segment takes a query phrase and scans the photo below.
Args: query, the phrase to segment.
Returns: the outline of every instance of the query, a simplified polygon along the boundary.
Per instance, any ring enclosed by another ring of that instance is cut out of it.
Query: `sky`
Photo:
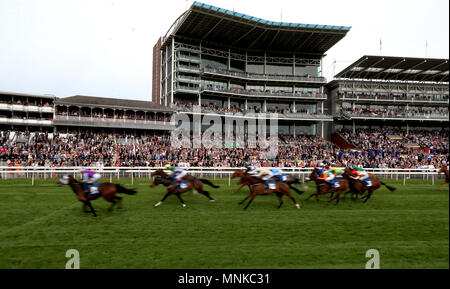
[[[55,95],[59,97],[82,95],[143,100],[151,100],[152,76],[152,49],[158,38],[166,33],[170,26],[180,14],[192,5],[193,1],[179,0],[156,1],[152,0],[0,0],[0,91]],[[449,58],[449,0],[317,0],[313,1],[293,0],[203,0],[201,2],[272,21],[348,26],[352,27],[346,37],[328,51],[324,59],[323,72],[328,79],[364,55],[380,55],[380,38],[381,42],[381,55],[413,57]]]

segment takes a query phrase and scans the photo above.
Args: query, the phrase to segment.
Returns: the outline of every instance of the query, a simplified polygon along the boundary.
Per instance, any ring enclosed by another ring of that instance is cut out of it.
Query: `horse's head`
[[[167,177],[167,174],[161,169],[159,169],[151,173],[152,178],[154,176],[159,176],[165,178],[163,177]]]
[[[350,177],[352,172],[352,170],[350,170],[347,166],[344,170],[344,174],[342,174],[346,177]]]
[[[320,172],[319,174],[318,168],[314,168],[312,172],[310,173],[309,178],[308,176],[305,180],[308,182],[309,181],[313,181],[320,177]]]
[[[68,175],[64,175],[57,183],[58,186],[66,185],[70,185],[70,184],[74,183],[74,178],[72,176]]]
[[[151,188],[155,188],[154,187],[163,183],[162,177],[160,175],[156,175],[154,178],[153,182],[150,185]],[[152,174],[153,176],[153,173]]]
[[[237,170],[232,174],[231,178],[242,177],[244,176],[244,172],[241,170]]]

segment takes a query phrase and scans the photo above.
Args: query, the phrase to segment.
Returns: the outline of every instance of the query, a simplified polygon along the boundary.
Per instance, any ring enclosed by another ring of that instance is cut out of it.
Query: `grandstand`
[[[337,132],[332,139],[343,147],[349,142],[339,132],[345,131],[348,137],[353,138],[357,133],[365,130],[370,134],[375,130],[383,130],[390,139],[398,138],[403,139],[403,135],[417,134],[419,133],[425,137],[430,134],[439,136],[439,132],[448,138],[448,129],[449,115],[448,111],[449,99],[448,79],[449,67],[448,59],[440,59],[374,56],[363,56],[336,75],[336,79],[330,82],[327,87],[330,95],[329,108],[334,118],[332,131]],[[406,144],[412,147],[421,147],[415,142],[409,142],[405,139]]]
[[[157,76],[153,80],[153,100],[176,109],[178,113],[193,115],[192,106],[201,105],[203,115],[220,115],[224,123],[226,117],[241,116],[251,118],[248,112],[279,113],[278,124],[279,133],[285,135],[317,134],[323,137],[325,124],[331,122],[332,118],[327,112],[324,104],[327,99],[325,91],[326,80],[322,75],[322,59],[327,51],[346,35],[351,27],[277,22],[269,21],[197,2],[195,3],[175,21],[166,34],[155,44],[153,70]]]
[[[0,130],[12,130],[23,131],[27,129],[30,130],[34,130],[43,128],[47,129],[51,129],[53,125],[54,103],[56,97],[51,95],[43,95],[8,92],[0,91]],[[12,134],[11,137],[15,137]]]
[[[448,107],[449,101],[448,78],[449,65],[447,59],[414,58],[379,56],[364,56],[336,75],[336,79],[328,83],[322,75],[322,60],[326,52],[347,34],[351,27],[272,22],[196,2],[176,20],[165,36],[160,38],[154,48],[152,102],[77,95],[65,98],[4,92],[0,94],[0,162],[31,166],[70,166],[153,167],[172,162],[198,167],[239,167],[251,164],[258,166],[311,167],[321,163],[333,163],[372,168],[437,168],[448,162]],[[187,115],[192,118],[200,104],[202,115],[219,116],[225,124],[225,118],[244,119],[256,118],[251,112],[261,112],[267,120],[277,118],[279,130],[278,156],[273,161],[260,158],[260,148],[238,148],[231,146],[220,148],[188,148],[176,149],[171,146],[170,135],[175,126],[172,116],[178,114]]]

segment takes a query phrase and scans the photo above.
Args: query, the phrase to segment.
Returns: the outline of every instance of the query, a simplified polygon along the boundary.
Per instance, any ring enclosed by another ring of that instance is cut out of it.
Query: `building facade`
[[[177,112],[192,115],[194,106],[201,107],[201,115],[220,115],[223,119],[236,117],[251,118],[251,113],[261,113],[265,114],[276,113],[280,134],[324,134],[324,127],[333,120],[325,104],[327,97],[325,90],[326,80],[322,75],[322,59],[327,51],[347,34],[351,27],[272,22],[208,5],[196,2],[177,19],[167,33],[154,47],[160,47],[160,51],[154,51],[154,60],[160,56],[160,62],[153,62],[153,69],[158,71],[159,78],[158,83],[154,83],[154,93],[156,85],[160,90],[153,98],[163,105],[173,107]]]
[[[329,98],[329,110],[334,118],[332,131],[336,131],[345,127],[350,128],[354,131],[358,128],[379,127],[392,127],[408,131],[412,129],[438,129],[448,127],[449,117],[448,107],[449,103],[449,63],[447,59],[412,58],[380,56],[364,56],[336,75],[336,79],[329,83],[327,87]]]

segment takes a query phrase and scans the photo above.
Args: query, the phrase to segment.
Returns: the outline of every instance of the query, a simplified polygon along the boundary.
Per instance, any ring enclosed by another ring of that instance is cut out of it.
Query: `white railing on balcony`
[[[234,71],[210,67],[206,67],[202,69],[203,73],[224,75],[227,76],[249,80],[258,80],[265,81],[269,80],[280,81],[288,81],[303,82],[326,83],[326,78],[324,77],[305,76],[287,75],[265,74],[261,74],[244,72]]]
[[[390,97],[383,96],[363,95],[339,95],[338,98],[342,101],[348,100],[351,101],[364,101],[387,102],[410,103],[416,103],[439,104],[449,104],[449,99],[437,98],[413,97],[407,98],[409,97],[398,97],[394,96]]]
[[[51,106],[42,106],[30,105],[10,104],[0,103],[0,110],[16,111],[29,112],[51,113],[53,113],[54,109],[53,105]]]
[[[203,91],[216,92],[228,94],[236,94],[250,97],[255,96],[271,97],[292,98],[299,98],[319,100],[327,100],[327,94],[323,93],[294,92],[287,92],[265,91],[254,91],[236,88],[229,88],[217,86],[201,86],[201,90]]]
[[[42,119],[32,119],[14,118],[4,117],[0,117],[0,123],[3,124],[23,125],[43,126],[50,126],[53,124],[52,120]]]
[[[165,120],[151,120],[129,119],[118,118],[104,117],[90,117],[82,116],[56,115],[54,120],[68,121],[87,122],[85,123],[92,122],[97,122],[95,123],[102,122],[118,123],[131,124],[160,124],[158,125],[165,124],[174,124],[169,121]]]

